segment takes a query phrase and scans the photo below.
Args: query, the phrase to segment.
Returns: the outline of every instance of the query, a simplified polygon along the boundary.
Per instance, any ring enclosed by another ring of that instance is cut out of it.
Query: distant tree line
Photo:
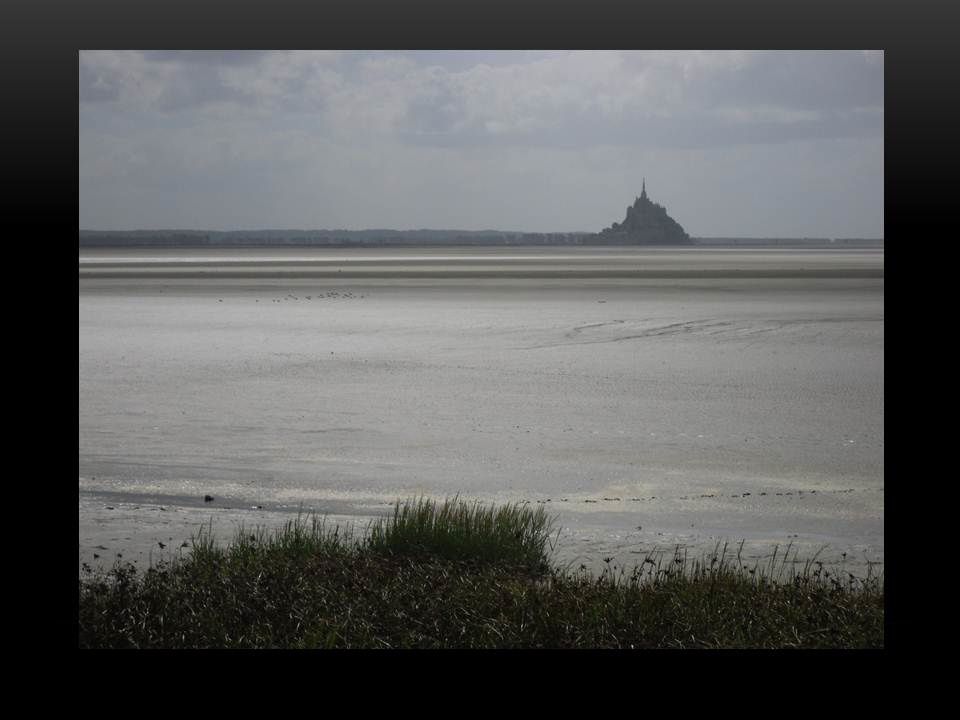
[[[79,235],[79,247],[167,246],[171,247],[248,246],[392,246],[415,245],[580,245],[590,233],[529,233],[494,231],[421,230],[399,231],[391,230],[329,231],[275,230],[241,231],[90,231],[80,230]]]
[[[198,231],[191,230],[79,231],[79,247],[242,247],[246,246],[309,247],[466,246],[561,246],[609,244],[595,233],[576,232],[528,233],[501,231],[420,230],[399,231],[375,229],[358,231],[342,230],[314,230]],[[693,237],[694,245],[720,247],[752,246],[837,247],[883,247],[883,238],[773,238]]]

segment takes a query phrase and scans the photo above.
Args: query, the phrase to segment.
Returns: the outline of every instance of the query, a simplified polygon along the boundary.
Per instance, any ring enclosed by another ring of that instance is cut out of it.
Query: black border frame
[[[42,225],[43,245],[52,245],[65,288],[71,286],[75,271],[73,251],[64,246],[76,230],[77,51],[101,48],[176,49],[205,48],[507,49],[630,48],[657,49],[881,49],[885,51],[885,236],[896,301],[888,310],[894,350],[890,357],[892,377],[910,373],[897,346],[905,339],[904,326],[920,333],[927,328],[908,319],[904,299],[915,295],[932,304],[934,290],[910,290],[911,278],[919,277],[920,254],[909,251],[924,238],[942,251],[950,238],[946,217],[955,204],[957,185],[952,169],[957,147],[956,97],[949,76],[958,65],[955,44],[957,5],[941,0],[848,0],[840,4],[823,0],[773,2],[761,0],[676,0],[668,4],[605,0],[590,2],[527,0],[521,3],[501,0],[363,0],[307,3],[290,0],[271,2],[211,0],[205,4],[178,0],[135,2],[128,0],[40,0],[30,3],[19,0],[6,10],[8,69],[22,92],[6,117],[12,122],[7,183],[26,227]],[[910,393],[885,382],[885,393],[895,400],[887,414],[897,429],[885,467],[899,482],[907,482],[903,454],[913,451],[910,478],[938,477],[933,458],[901,419],[920,411]],[[907,551],[893,542],[887,549],[887,650],[899,650],[912,641],[902,570]],[[55,580],[56,609],[49,611],[57,645],[74,648],[72,554],[63,566],[53,554],[57,576],[69,580],[69,590]],[[892,486],[893,500],[885,518],[900,539],[906,537],[913,514],[907,489]],[[32,420],[41,428],[44,406],[57,407],[68,388],[52,387],[37,401]],[[67,502],[53,511],[72,544],[73,509]],[[859,662],[879,654],[817,653],[815,663],[836,657]],[[46,349],[52,358],[62,353],[56,336]],[[936,364],[927,348],[915,349]],[[59,472],[48,481],[60,488]],[[737,654],[737,664],[750,658]]]

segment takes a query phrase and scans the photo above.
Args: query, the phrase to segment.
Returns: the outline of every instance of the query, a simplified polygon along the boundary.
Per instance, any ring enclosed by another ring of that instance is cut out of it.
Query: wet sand
[[[538,248],[393,250],[298,250],[83,251],[80,264],[80,561],[108,565],[119,553],[144,565],[174,551],[205,522],[226,538],[241,524],[277,525],[306,510],[361,524],[388,511],[394,500],[420,494],[542,504],[560,516],[559,562],[598,567],[605,556],[634,562],[653,548],[711,549],[716,542],[745,540],[745,557],[760,557],[791,542],[809,555],[827,543],[823,557],[862,566],[883,559],[883,251],[550,249]]]
[[[80,279],[239,280],[274,279],[324,279],[379,280],[550,279],[576,280],[602,279],[751,278],[883,278],[882,251],[849,249],[830,251],[798,249],[737,249],[667,248],[648,249],[571,247],[559,249],[513,247],[509,248],[456,248],[431,250],[372,248],[353,250],[313,248],[274,250],[217,248],[192,251],[189,255],[173,250],[86,250],[79,260]]]

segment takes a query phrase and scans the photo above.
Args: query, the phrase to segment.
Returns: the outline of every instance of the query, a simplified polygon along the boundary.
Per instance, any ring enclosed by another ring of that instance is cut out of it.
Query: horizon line
[[[378,232],[410,233],[421,232],[469,233],[478,234],[488,233],[530,235],[547,235],[554,234],[577,235],[598,235],[599,231],[567,230],[535,231],[486,229],[472,230],[457,228],[411,228],[407,229],[387,228],[365,228],[359,229],[331,228],[236,228],[224,230],[189,228],[153,228],[101,229],[79,228],[79,233],[147,233],[151,232],[210,233],[243,233],[276,232],[328,233],[341,232],[349,233]],[[846,239],[884,240],[886,236],[870,236],[842,235],[822,236],[794,235],[694,235],[687,233],[693,239],[788,239],[821,240]]]

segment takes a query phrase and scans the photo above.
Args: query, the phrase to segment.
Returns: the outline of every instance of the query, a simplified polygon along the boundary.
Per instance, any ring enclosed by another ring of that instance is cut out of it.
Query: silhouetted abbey
[[[644,245],[693,245],[693,241],[680,225],[668,215],[664,207],[651,201],[646,194],[644,178],[641,196],[636,199],[635,203],[627,208],[625,220],[621,223],[615,223],[610,227],[605,229],[589,240],[589,244]]]

